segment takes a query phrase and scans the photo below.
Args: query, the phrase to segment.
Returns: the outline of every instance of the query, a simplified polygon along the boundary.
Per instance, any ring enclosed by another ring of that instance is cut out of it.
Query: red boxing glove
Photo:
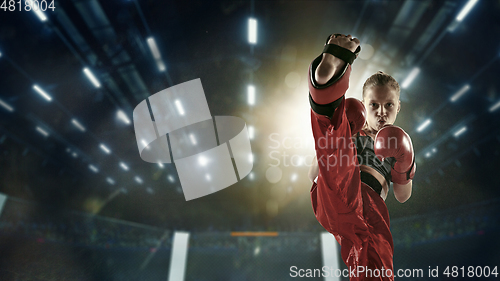
[[[367,112],[362,102],[355,98],[346,98],[345,101],[345,110],[348,121],[350,125],[351,130],[351,134],[353,135],[360,131],[365,124]]]
[[[374,152],[381,161],[388,157],[394,157],[396,161],[391,170],[392,182],[402,185],[408,184],[414,176],[416,169],[414,154],[411,138],[409,136],[404,130],[399,127],[391,125],[385,126],[376,134],[374,144]]]

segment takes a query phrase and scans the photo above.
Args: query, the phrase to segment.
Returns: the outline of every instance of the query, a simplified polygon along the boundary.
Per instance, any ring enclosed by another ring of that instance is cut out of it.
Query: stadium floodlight
[[[496,110],[500,107],[500,101],[497,102],[492,106],[489,108],[489,112],[492,112]]]
[[[250,139],[253,139],[254,137],[254,128],[253,126],[249,126],[248,129],[248,135]]]
[[[467,84],[466,84],[458,91],[450,97],[450,101],[453,102],[457,101],[460,97],[464,95],[470,88],[471,87]]]
[[[248,98],[248,104],[250,105],[254,105],[255,103],[255,87],[253,85],[249,85],[247,88]]]
[[[417,132],[421,132],[431,124],[431,119],[427,119],[417,128]]]
[[[96,88],[100,88],[101,86],[100,82],[98,80],[94,75],[88,68],[84,68],[83,71],[86,75],[87,77]]]
[[[89,169],[96,173],[98,172],[98,170],[95,166],[91,165],[89,165]]]
[[[153,37],[149,37],[147,40],[147,43],[154,58],[157,59],[161,59],[161,56],[155,41]]]
[[[420,68],[418,67],[414,67],[408,76],[403,82],[401,86],[404,89],[408,88],[413,81],[418,75],[420,72]]]
[[[177,109],[179,113],[179,114],[183,116],[185,113],[185,112],[181,103],[179,100],[175,100],[175,104]]]
[[[249,18],[248,23],[248,40],[250,44],[256,44],[257,42],[257,20],[253,18]]]
[[[129,169],[129,168],[125,163],[121,162],[119,164],[122,169],[126,171],[130,170]]]
[[[71,121],[73,125],[79,129],[80,131],[85,132],[86,130],[84,126],[75,119],[72,119]]]
[[[49,133],[40,127],[37,126],[36,129],[39,133],[46,137],[50,136],[49,135]]]
[[[161,60],[156,60],[157,66],[160,72],[162,72],[166,70],[166,67],[163,61]]]
[[[437,151],[436,147],[433,147],[430,151],[428,151],[425,153],[425,157],[428,158],[430,157],[437,152]]]
[[[35,84],[33,87],[33,89],[37,91],[40,95],[48,101],[51,101],[52,99],[52,97]]]
[[[42,22],[46,21],[47,19],[46,15],[43,12],[41,8],[41,6],[39,6],[38,1],[37,1],[36,5],[33,0],[28,0],[29,3],[26,3],[29,5],[31,9]]]
[[[111,152],[111,151],[108,147],[103,144],[100,144],[101,151],[102,149],[105,153],[110,154]]]
[[[12,112],[14,111],[14,108],[2,100],[0,98],[0,106],[7,110],[7,111]]]
[[[127,116],[122,110],[118,110],[117,114],[117,118],[121,120],[126,124],[127,124],[127,125],[131,123],[130,119]]]
[[[260,246],[257,246],[254,250],[254,256],[258,256],[259,255],[261,250]]]
[[[115,183],[115,182],[112,178],[108,177],[107,178],[106,180],[109,184],[114,185]]]
[[[135,176],[134,178],[137,183],[142,184],[143,182],[143,181],[139,176]]]
[[[461,22],[467,15],[475,5],[478,1],[479,0],[469,0],[459,13],[456,18],[456,21]]]
[[[464,126],[462,127],[456,131],[455,132],[453,135],[455,136],[453,137],[457,137],[464,133],[467,129],[467,128],[468,127]]]
[[[157,64],[158,69],[161,71],[165,71],[166,69],[165,65],[162,60],[161,55],[158,48],[154,38],[150,37],[147,39],[147,43],[153,56]]]

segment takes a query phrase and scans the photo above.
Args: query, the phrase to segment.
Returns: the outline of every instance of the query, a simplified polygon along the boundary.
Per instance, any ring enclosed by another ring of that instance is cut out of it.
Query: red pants
[[[316,151],[319,167],[319,173],[317,181],[311,188],[311,197],[314,214],[321,225],[328,231],[333,234],[341,246],[341,257],[350,270],[350,280],[394,280],[393,273],[393,242],[390,227],[388,210],[382,198],[372,189],[360,180],[360,172],[358,162],[356,158],[357,152],[351,136],[351,132],[344,109],[345,99],[344,99],[331,119],[317,114],[311,110],[312,129],[315,140]],[[342,97],[347,89],[350,67],[343,77],[333,85],[321,90],[314,88],[309,80],[311,96],[315,99],[319,94],[324,101],[325,95],[332,96],[330,102]]]

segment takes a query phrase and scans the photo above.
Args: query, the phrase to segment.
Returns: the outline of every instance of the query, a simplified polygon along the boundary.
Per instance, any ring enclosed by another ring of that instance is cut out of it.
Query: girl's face
[[[384,85],[386,86],[374,86],[366,89],[363,102],[367,111],[367,129],[373,132],[377,132],[385,125],[394,123],[401,106],[397,92],[394,88]]]

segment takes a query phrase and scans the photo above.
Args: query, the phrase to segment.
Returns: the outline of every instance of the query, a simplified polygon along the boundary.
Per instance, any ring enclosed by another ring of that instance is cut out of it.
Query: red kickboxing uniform
[[[342,97],[342,101],[331,118],[317,114],[311,108],[311,120],[319,168],[319,175],[310,192],[314,214],[321,225],[329,232],[333,234],[341,246],[341,256],[351,273],[350,280],[394,280],[393,273],[393,242],[390,230],[389,214],[384,201],[371,187],[361,181],[356,148],[351,137],[351,130],[345,112],[345,100],[344,95],[348,87],[351,66],[349,64],[342,77],[333,84],[325,88],[320,89],[313,86],[310,79],[314,79],[309,68],[309,88],[312,99],[319,104],[327,104]],[[371,276],[357,270],[372,270]]]

